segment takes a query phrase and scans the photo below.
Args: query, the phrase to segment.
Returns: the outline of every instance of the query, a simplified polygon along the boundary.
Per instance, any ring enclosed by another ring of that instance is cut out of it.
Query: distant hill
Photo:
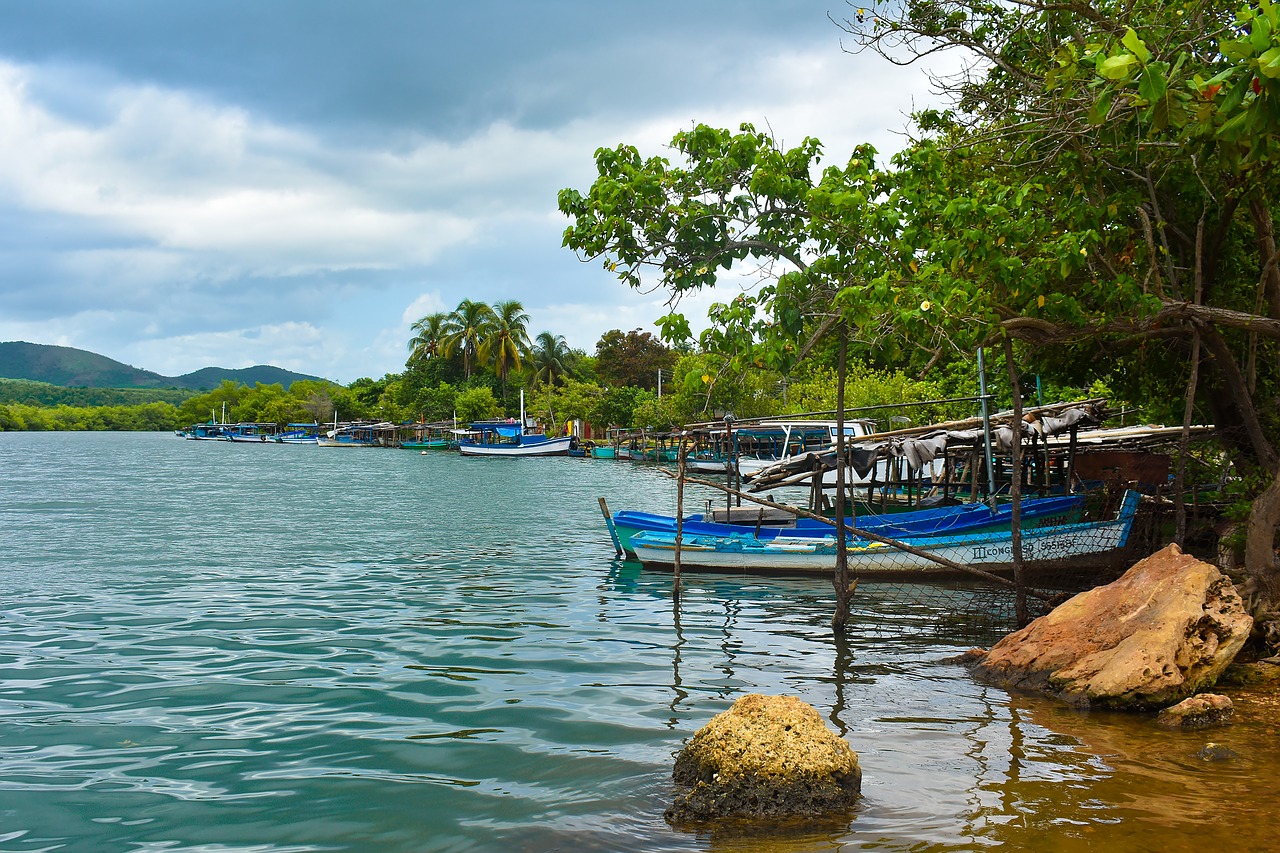
[[[35,381],[66,387],[109,388],[181,388],[202,391],[215,388],[225,379],[252,386],[256,383],[280,384],[287,389],[294,381],[321,379],[315,376],[295,373],[273,366],[263,365],[240,369],[208,367],[181,376],[171,377],[133,367],[100,355],[76,348],[20,342],[0,342],[0,378]]]

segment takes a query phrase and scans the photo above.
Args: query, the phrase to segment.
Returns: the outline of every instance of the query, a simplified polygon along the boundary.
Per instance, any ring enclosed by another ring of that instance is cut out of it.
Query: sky
[[[811,135],[824,142],[825,163],[841,163],[856,144],[869,142],[885,155],[901,147],[910,112],[933,102],[924,70],[845,51],[837,20],[854,12],[840,0],[648,0],[628,3],[579,0],[360,3],[334,0],[111,0],[33,0],[6,4],[0,16],[0,339],[78,347],[172,377],[208,366],[232,368],[269,364],[342,382],[403,371],[412,321],[462,302],[520,300],[530,318],[530,336],[549,330],[588,354],[609,329],[650,331],[667,310],[663,292],[640,293],[560,245],[568,221],[556,210],[557,191],[591,186],[596,149],[632,143],[646,156],[669,156],[673,134],[698,122],[731,128],[750,121],[789,148]],[[694,324],[731,284],[686,300],[682,306]]]

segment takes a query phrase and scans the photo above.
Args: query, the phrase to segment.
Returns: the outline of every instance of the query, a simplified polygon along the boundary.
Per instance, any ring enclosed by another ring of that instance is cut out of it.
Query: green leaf
[[[1271,48],[1258,57],[1259,70],[1260,74],[1270,79],[1274,79],[1280,76],[1280,46],[1276,46]]]
[[[1098,73],[1106,79],[1116,81],[1123,80],[1128,77],[1132,70],[1138,63],[1138,58],[1131,54],[1126,53],[1110,57],[1098,65]]]
[[[1163,99],[1167,89],[1167,82],[1164,75],[1167,69],[1164,63],[1152,63],[1144,69],[1138,87],[1139,96],[1150,102],[1154,103]]]
[[[1132,28],[1128,28],[1125,34],[1121,39],[1121,43],[1139,59],[1143,64],[1147,63],[1150,59],[1151,54],[1144,42],[1139,38],[1137,34]]]
[[[1249,38],[1249,42],[1255,53],[1262,53],[1270,46],[1272,29],[1268,17],[1260,16],[1254,19],[1251,32]]]
[[[1230,41],[1220,40],[1219,49],[1227,58],[1235,62],[1244,62],[1254,55],[1255,51],[1248,37]]]

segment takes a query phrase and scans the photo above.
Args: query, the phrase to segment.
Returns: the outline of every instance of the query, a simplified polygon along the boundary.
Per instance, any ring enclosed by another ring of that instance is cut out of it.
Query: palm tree
[[[497,303],[493,307],[493,319],[488,336],[481,347],[480,356],[483,361],[492,364],[502,383],[504,410],[507,402],[507,376],[512,369],[521,370],[522,359],[529,351],[527,328],[529,317],[518,300],[511,300]]]
[[[442,355],[443,341],[446,335],[449,316],[441,311],[423,317],[411,325],[411,331],[417,333],[408,342],[408,346],[411,351],[407,364],[411,366],[423,360]]]
[[[563,336],[544,331],[538,335],[530,355],[534,383],[544,382],[552,385],[559,384],[566,373],[570,350]]]
[[[460,349],[463,357],[464,372],[465,378],[470,378],[474,367],[477,363],[481,347],[489,333],[495,318],[492,308],[485,303],[464,299],[448,317],[441,349],[443,356],[450,357]]]

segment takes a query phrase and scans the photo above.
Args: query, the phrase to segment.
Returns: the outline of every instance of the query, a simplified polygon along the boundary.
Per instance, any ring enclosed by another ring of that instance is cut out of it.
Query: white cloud
[[[413,300],[405,309],[401,316],[401,329],[407,333],[411,324],[428,315],[448,311],[438,291],[424,292]]]
[[[438,139],[405,131],[371,143],[368,134],[334,136],[156,80],[139,83],[88,69],[0,62],[0,212],[25,225],[39,220],[53,236],[32,237],[20,271],[0,269],[0,337],[83,347],[172,376],[212,364],[233,368],[263,362],[343,380],[402,369],[410,323],[429,312],[450,310],[462,298],[520,298],[531,315],[531,330],[552,330],[588,353],[609,329],[655,329],[653,321],[667,312],[664,292],[637,294],[604,273],[586,274],[570,252],[556,248],[567,222],[556,211],[556,192],[563,187],[587,188],[595,176],[593,152],[626,141],[647,156],[673,156],[667,145],[676,132],[698,122],[733,128],[747,120],[790,147],[813,135],[825,142],[825,163],[840,162],[855,144],[869,140],[885,154],[898,146],[907,110],[929,99],[924,73],[838,53],[830,40],[819,47],[707,59],[722,76],[690,76],[686,86],[705,95],[704,107],[674,109],[570,118],[560,126],[529,128],[502,117],[464,138]],[[92,107],[62,108],[40,97],[71,78],[77,86],[102,85]],[[719,290],[685,297],[681,309],[700,330],[709,304],[754,281],[749,272]],[[574,87],[558,80],[549,90],[571,98]],[[431,281],[431,291],[413,291],[406,282]],[[584,74],[568,52],[562,67]]]

